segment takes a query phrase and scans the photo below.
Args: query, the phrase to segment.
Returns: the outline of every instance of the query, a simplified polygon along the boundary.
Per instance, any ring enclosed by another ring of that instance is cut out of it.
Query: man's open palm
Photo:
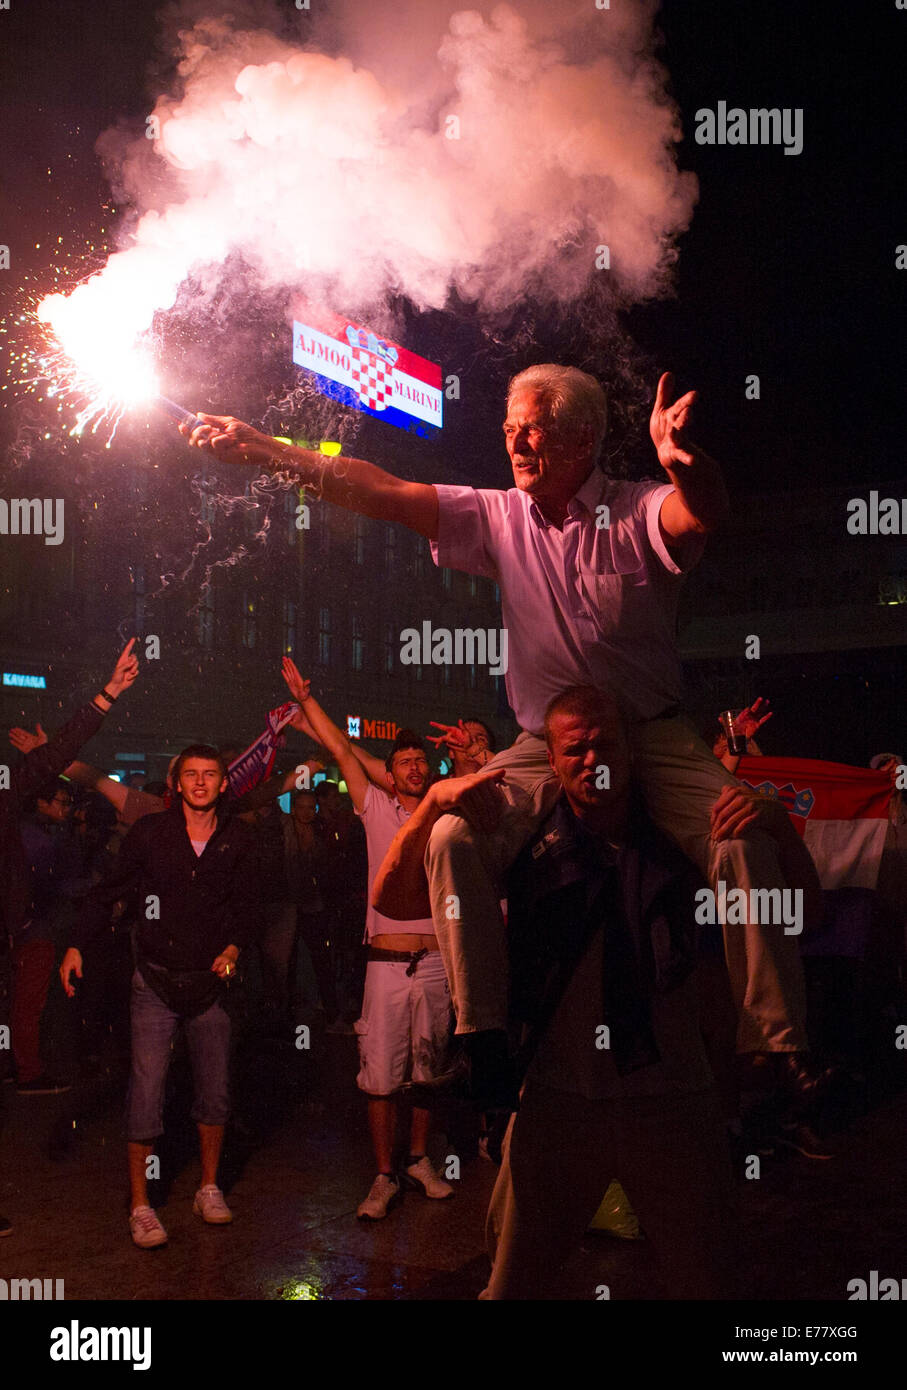
[[[668,471],[680,465],[693,465],[695,458],[685,432],[697,393],[692,390],[673,402],[674,376],[669,372],[662,375],[658,383],[655,401],[650,420],[650,433],[658,454],[659,461]]]

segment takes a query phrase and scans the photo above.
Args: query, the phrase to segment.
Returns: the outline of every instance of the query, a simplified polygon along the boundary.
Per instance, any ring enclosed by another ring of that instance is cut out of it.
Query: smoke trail
[[[307,297],[354,316],[402,294],[420,309],[444,307],[453,295],[492,316],[527,298],[555,304],[573,301],[598,276],[613,306],[645,300],[668,289],[677,237],[689,224],[696,195],[695,177],[676,170],[673,147],[680,134],[677,111],[666,89],[667,74],[654,57],[654,0],[637,0],[599,11],[588,3],[547,6],[535,0],[463,10],[443,0],[406,0],[390,9],[348,1],[316,19],[269,4],[240,4],[236,19],[207,17],[198,3],[180,8],[176,80],[157,99],[149,126],[156,139],[108,131],[101,148],[118,195],[133,207],[125,244],[101,274],[74,292],[130,333],[146,329],[156,311],[171,308],[188,277],[202,299],[219,287],[226,258],[238,252],[264,292],[304,290]],[[608,247],[610,269],[595,265],[601,246]]]

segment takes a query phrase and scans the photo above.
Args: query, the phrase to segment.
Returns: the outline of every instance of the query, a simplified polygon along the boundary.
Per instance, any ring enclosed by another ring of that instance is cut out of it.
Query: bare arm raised
[[[365,771],[353,752],[348,739],[330,719],[310,693],[310,682],[303,679],[291,659],[286,657],[282,660],[284,677],[305,712],[314,737],[336,760],[347,786],[354,807],[359,811],[363,809],[369,781]]]
[[[198,414],[202,424],[191,430],[185,425],[178,426],[192,446],[213,454],[223,462],[248,465],[268,470],[284,470],[295,473],[303,483],[316,488],[321,496],[341,507],[380,520],[400,523],[432,540],[438,537],[438,498],[433,486],[402,480],[363,460],[342,456],[329,458],[317,451],[299,448],[266,435],[234,417]]]
[[[502,802],[497,786],[505,779],[505,769],[498,768],[434,783],[395,837],[380,868],[373,887],[372,902],[378,912],[392,919],[404,921],[432,915],[424,864],[424,858],[432,828],[440,816],[458,808],[479,834],[490,833],[499,821]]]
[[[305,712],[305,703],[310,697],[310,681],[304,681],[294,664],[289,658],[285,658],[283,664],[283,676],[292,695],[299,705],[299,710],[290,722],[292,727],[318,743],[319,739]],[[358,759],[369,780],[383,790],[387,790],[387,775],[384,762],[366,750],[353,744],[347,737],[346,741],[350,752]]]

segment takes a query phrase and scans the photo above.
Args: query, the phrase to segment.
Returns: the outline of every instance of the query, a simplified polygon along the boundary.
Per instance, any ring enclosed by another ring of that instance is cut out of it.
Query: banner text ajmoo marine
[[[293,360],[300,367],[315,374],[319,390],[343,404],[363,411],[396,426],[427,436],[441,428],[443,395],[440,365],[427,360],[357,324],[341,317],[318,315],[318,326],[293,320]]]

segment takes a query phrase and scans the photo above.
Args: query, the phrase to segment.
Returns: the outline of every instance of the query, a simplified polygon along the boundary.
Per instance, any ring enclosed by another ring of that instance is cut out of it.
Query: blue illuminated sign
[[[36,689],[46,689],[46,678],[42,676],[29,675],[4,672],[2,679],[4,687],[14,687]]]

